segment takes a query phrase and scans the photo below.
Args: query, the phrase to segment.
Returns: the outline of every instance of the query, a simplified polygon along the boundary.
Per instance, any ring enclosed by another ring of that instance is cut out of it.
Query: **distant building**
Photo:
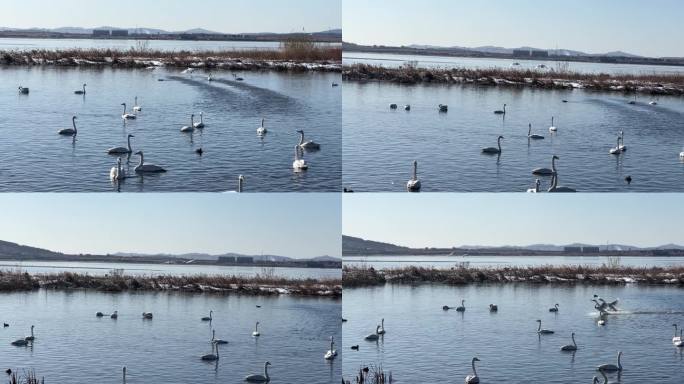
[[[549,55],[548,51],[542,50],[531,50],[530,52],[530,56],[537,58],[544,57],[549,57]]]
[[[95,29],[94,31],[93,29],[92,35],[98,37],[106,37],[110,36],[110,30]]]
[[[582,247],[576,246],[568,246],[564,247],[564,252],[569,253],[581,253],[582,251]]]
[[[112,30],[111,32],[111,36],[116,37],[125,37],[129,36],[129,34],[128,30]]]
[[[582,247],[582,253],[589,253],[593,254],[601,252],[600,251],[599,247],[595,246],[584,246],[586,247]]]

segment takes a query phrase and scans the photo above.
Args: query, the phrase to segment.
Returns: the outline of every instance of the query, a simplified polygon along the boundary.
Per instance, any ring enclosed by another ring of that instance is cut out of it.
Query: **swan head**
[[[128,134],[128,136],[129,138],[134,137],[136,137],[132,134]]]
[[[298,130],[295,132],[302,134],[304,134],[304,131],[302,130]]]
[[[143,151],[137,151],[133,154],[139,155],[143,155]]]
[[[480,359],[476,357],[475,357],[472,359],[473,362],[478,361],[479,363]]]
[[[499,135],[498,138],[498,140],[504,139],[505,138],[501,135]]]
[[[265,364],[265,366],[271,366],[272,364],[268,361],[266,361]]]
[[[553,154],[552,159],[559,160],[560,158],[556,155],[554,155]],[[595,297],[597,297],[596,295]]]
[[[535,321],[541,323],[541,320],[539,319]]]
[[[77,116],[73,116],[72,119],[72,120],[76,120],[77,118]]]

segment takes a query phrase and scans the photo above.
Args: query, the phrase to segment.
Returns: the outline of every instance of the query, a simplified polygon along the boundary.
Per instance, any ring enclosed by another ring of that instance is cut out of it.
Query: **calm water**
[[[345,82],[343,94],[343,185],[357,191],[406,191],[406,181],[411,177],[413,160],[417,160],[423,191],[488,191],[523,192],[533,187],[535,178],[530,171],[539,167],[551,167],[551,157],[555,154],[561,158],[557,162],[560,185],[572,187],[581,192],[655,192],[684,190],[684,163],[678,155],[684,150],[684,99],[675,97],[657,97],[658,105],[649,105],[650,98],[639,98],[636,105],[628,105],[628,98],[620,94],[597,92],[466,86],[402,86],[392,84]],[[616,146],[617,133],[624,130],[627,151],[618,156],[609,154],[609,149]],[[501,156],[481,154],[482,147],[497,146],[498,135],[503,135]],[[411,104],[411,111],[390,110],[389,103]],[[542,140],[527,140],[529,122],[535,133],[546,137]],[[505,119],[491,112],[502,108],[504,103],[508,104]],[[449,105],[449,113],[437,113],[439,103]],[[553,115],[558,132],[551,134],[548,130]],[[550,177],[541,177],[544,192],[550,186]],[[623,180],[628,174],[633,178],[630,186]]]
[[[323,355],[329,348],[329,336],[341,337],[341,301],[282,297],[265,297],[159,294],[109,294],[79,291],[69,292],[41,291],[28,293],[0,294],[0,311],[10,327],[1,329],[0,358],[3,369],[34,368],[39,376],[45,376],[47,382],[88,382],[97,377],[97,383],[120,383],[122,365],[128,368],[128,383],[239,383],[250,373],[263,373],[263,362],[270,361],[271,383],[340,383],[341,357],[331,362],[324,360]],[[212,326],[218,338],[230,341],[219,350],[220,358],[218,364],[200,361],[200,356],[211,352],[210,340]],[[32,348],[10,346],[11,341],[29,334],[31,325],[35,325],[35,341]],[[95,318],[95,311],[109,312],[119,310],[119,319]],[[251,336],[256,321],[260,322],[261,337],[257,338]],[[214,321],[210,324],[199,320],[212,309]],[[141,320],[142,311],[154,313],[154,320]]]
[[[96,275],[105,275],[116,269],[123,269],[126,274],[139,276],[160,275],[186,276],[193,275],[217,275],[254,276],[258,274],[272,274],[288,278],[341,278],[341,269],[295,268],[269,268],[242,266],[226,266],[185,264],[181,265],[161,264],[115,263],[94,262],[24,261],[0,260],[0,270],[21,270],[32,274],[69,272]]]
[[[524,60],[516,59],[476,58],[439,56],[404,55],[354,52],[343,52],[343,64],[354,64],[359,63],[375,65],[381,65],[387,67],[398,67],[409,61],[417,61],[419,67],[432,68],[464,68],[479,69],[500,68],[504,69],[515,68],[522,70],[535,69],[541,64],[545,65],[550,69],[557,69],[556,61]],[[684,67],[680,66],[646,65],[613,64],[605,63],[595,63],[567,62],[569,71],[585,73],[632,74],[684,74]],[[519,66],[512,65],[517,62]]]
[[[498,267],[555,265],[560,266],[566,265],[599,266],[605,264],[610,264],[609,257],[552,256],[431,256],[416,255],[412,256],[344,256],[344,265],[360,265],[371,266],[377,269],[385,269],[412,266],[443,268],[453,268],[456,264],[476,268]],[[652,266],[657,267],[680,266],[684,264],[684,257],[655,257],[619,257],[620,265],[625,266],[641,267]]]
[[[162,70],[64,69],[34,67],[0,68],[0,76],[11,81],[3,81],[0,94],[0,133],[4,138],[0,144],[0,191],[165,191],[223,191],[236,189],[238,176],[245,175],[245,192],[306,191],[339,191],[341,173],[341,90],[330,83],[339,80],[339,74],[327,73],[292,74],[269,72],[240,73],[244,82],[235,81],[229,72],[216,72],[214,81],[208,82],[205,74],[186,75]],[[133,151],[144,150],[145,161],[165,167],[168,173],[136,176],[133,170],[139,159],[135,154],[125,166],[130,177],[115,186],[109,181],[109,171],[116,163],[116,157],[105,153],[108,148],[126,145],[127,134],[133,134]],[[307,172],[293,173],[294,146],[299,142],[298,129],[305,129],[306,137],[321,144],[321,151],[303,154],[310,166]],[[180,132],[181,126],[190,124],[190,114],[204,112],[205,129],[192,135]],[[123,123],[121,103],[126,102],[131,109],[136,95],[143,109],[136,120]],[[72,115],[78,116],[79,133],[77,142],[57,134],[58,129],[71,127]],[[255,134],[263,116],[269,133],[262,139]],[[84,83],[88,84],[86,98],[73,94]],[[30,95],[19,95],[16,88],[20,85],[31,88]],[[203,156],[194,153],[200,146],[204,152]]]
[[[126,50],[136,46],[138,40],[116,40],[94,39],[40,39],[18,38],[0,38],[0,50],[31,50],[36,49],[59,50],[76,48],[85,49],[97,48],[100,49],[109,49]],[[279,42],[257,42],[235,41],[201,41],[165,40],[147,40],[143,42],[151,49],[165,51],[178,51],[182,50],[193,51],[212,51],[242,49],[272,49],[281,47]]]
[[[621,383],[680,383],[684,359],[681,349],[672,345],[673,329],[670,324],[684,322],[684,303],[681,299],[682,290],[674,288],[613,287],[564,287],[513,285],[450,287],[438,285],[423,285],[418,287],[390,286],[367,289],[345,289],[343,316],[349,320],[343,326],[343,343],[345,351],[343,373],[348,380],[362,365],[381,364],[385,371],[391,371],[397,382],[461,383],[470,372],[470,361],[475,356],[479,357],[478,373],[483,383],[524,383],[533,382],[556,383],[590,383],[598,365],[608,363],[615,364],[617,352],[623,350]],[[597,315],[590,300],[595,292],[605,298],[619,298],[622,312],[608,317],[606,326],[597,326]],[[386,333],[378,342],[365,341],[364,337],[372,332],[384,316]],[[560,352],[560,346],[571,343],[570,332],[576,332],[577,353]],[[466,313],[441,310],[442,305],[457,306],[465,298]],[[542,319],[543,328],[556,331],[553,335],[538,336],[536,319]],[[559,303],[559,313],[555,315],[547,311],[555,303]],[[489,313],[489,303],[499,304],[498,313]],[[609,382],[616,382],[619,375],[611,374]],[[359,344],[359,351],[349,350],[350,346]]]

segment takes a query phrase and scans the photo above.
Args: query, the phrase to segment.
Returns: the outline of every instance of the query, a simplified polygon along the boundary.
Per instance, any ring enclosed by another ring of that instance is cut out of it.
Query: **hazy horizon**
[[[679,40],[684,30],[679,19],[684,12],[684,3],[676,0],[661,0],[657,2],[647,2],[636,0],[609,0],[598,2],[586,0],[579,0],[569,3],[523,0],[512,2],[485,0],[475,2],[462,0],[429,0],[418,4],[409,0],[376,0],[369,2],[358,0],[344,0],[343,5],[343,17],[344,41],[367,45],[409,45],[462,46],[466,47],[497,46],[509,48],[528,46],[543,49],[564,49],[595,53],[622,51],[643,56],[660,57],[684,57],[684,47]]]
[[[555,244],[562,245],[580,242],[590,244],[623,244],[641,247],[654,247],[672,243],[679,244],[683,243],[680,223],[684,213],[681,194],[658,194],[647,197],[643,194],[526,194],[522,193],[434,194],[388,194],[344,194],[343,199],[343,217],[342,234],[409,247],[431,247],[446,248],[466,245],[489,246],[527,246],[533,244]]]
[[[341,24],[341,4],[339,0],[299,0],[296,7],[290,3],[274,0],[200,0],[192,4],[179,0],[121,0],[117,2],[89,2],[78,0],[62,0],[58,2],[43,0],[25,0],[4,6],[0,18],[0,27],[17,28],[50,28],[73,27],[90,28],[104,26],[127,28],[151,28],[172,31],[182,31],[199,28],[225,33],[251,33],[270,32],[283,33],[307,31],[314,32],[340,28]],[[34,12],[39,8],[42,12]]]
[[[263,254],[286,256],[294,258],[308,258],[327,255],[341,257],[341,207],[339,196],[321,193],[301,194],[188,194],[184,193],[164,194],[7,194],[0,195],[0,240],[71,254],[89,253],[94,254],[132,253],[161,254],[205,253],[209,254],[236,253],[256,255]]]

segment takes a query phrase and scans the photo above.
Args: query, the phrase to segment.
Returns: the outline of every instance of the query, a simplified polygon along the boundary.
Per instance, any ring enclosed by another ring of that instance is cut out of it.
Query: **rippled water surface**
[[[557,165],[560,185],[571,187],[581,192],[655,192],[684,190],[684,164],[679,155],[684,149],[684,99],[677,97],[656,97],[657,105],[649,105],[650,97],[639,97],[636,104],[628,104],[631,98],[618,93],[603,93],[582,91],[497,88],[469,86],[403,86],[391,84],[345,82],[343,94],[343,185],[356,191],[406,191],[406,181],[411,177],[413,160],[418,160],[418,174],[422,184],[422,191],[456,191],[463,192],[486,191],[523,192],[534,185],[533,168],[551,167],[551,155],[560,156]],[[626,151],[619,155],[609,155],[609,149],[616,146],[617,135],[620,130],[624,131]],[[496,147],[498,135],[504,136],[501,156],[480,153],[483,147]],[[528,140],[528,123],[532,123],[532,133],[545,136],[544,140]],[[492,112],[501,108],[505,102],[508,106],[505,118]],[[550,177],[541,177],[541,189],[546,190],[550,185]],[[437,104],[449,104],[448,113],[438,113]],[[555,116],[556,134],[549,133],[551,116]],[[394,111],[389,108],[390,103],[397,103],[400,107]],[[403,111],[404,104],[411,104],[411,111]],[[631,185],[624,180],[631,175]]]
[[[311,191],[339,191],[341,172],[341,92],[339,87],[331,87],[331,83],[339,80],[339,73],[302,73],[250,72],[237,74],[245,79],[237,82],[229,72],[214,72],[214,82],[207,81],[206,73],[182,74],[178,71],[146,70],[27,67],[5,67],[0,70],[0,114],[4,117],[0,122],[0,191],[223,191],[236,189],[239,174],[245,175],[244,192]],[[133,171],[139,160],[135,154],[123,163],[130,177],[117,184],[109,182],[109,171],[116,163],[116,157],[105,153],[108,148],[126,145],[127,134],[133,134],[133,151],[144,150],[145,161],[167,168],[167,173],[138,176]],[[299,142],[298,129],[304,129],[307,138],[319,143],[322,150],[303,154],[310,167],[306,172],[293,173],[294,146]],[[205,128],[193,134],[181,133],[179,128],[190,123],[190,113],[198,115],[204,113]],[[121,103],[126,102],[130,113],[136,94],[142,110],[136,119],[123,124]],[[78,116],[77,125],[79,132],[76,140],[58,135],[57,130],[71,127],[71,118]],[[262,139],[255,135],[263,117],[269,133]],[[86,97],[73,94],[84,83],[88,84]],[[21,95],[16,91],[19,85],[30,88],[30,95]],[[203,148],[203,157],[194,151]]]
[[[3,369],[34,368],[39,377],[44,376],[46,382],[77,382],[120,383],[122,366],[127,366],[129,383],[240,383],[249,373],[263,373],[263,362],[270,361],[271,383],[340,383],[341,361],[339,357],[331,362],[322,358],[329,347],[329,339],[332,334],[339,340],[341,336],[340,322],[341,302],[337,300],[304,298],[190,295],[161,293],[127,294],[109,294],[79,291],[68,293],[42,290],[37,292],[0,294],[0,313],[9,327],[1,329],[0,358]],[[218,363],[201,361],[200,356],[211,352],[210,340],[212,328],[216,330],[216,336],[230,343],[220,347]],[[10,345],[11,341],[29,334],[31,325],[35,325],[35,341],[31,347],[17,347]],[[95,317],[96,311],[109,312],[119,310],[118,320]],[[256,321],[260,322],[261,337],[256,338],[251,336]],[[200,318],[207,315],[212,309],[214,322],[201,322]],[[142,311],[154,313],[153,320],[142,320]]]
[[[345,378],[350,379],[360,367],[370,364],[381,364],[385,371],[391,371],[396,382],[447,383],[461,383],[470,372],[470,360],[476,356],[481,360],[477,367],[481,383],[590,383],[598,365],[616,362],[617,351],[622,351],[623,373],[609,375],[610,382],[635,383],[680,383],[684,360],[683,350],[672,345],[673,323],[684,323],[684,306],[681,289],[657,287],[576,287],[512,285],[449,287],[439,285],[389,286],[365,289],[344,289],[344,315],[348,320],[343,326],[343,343],[345,351],[343,370]],[[605,326],[597,326],[597,315],[590,300],[595,293],[607,299],[619,298],[620,313],[608,316]],[[364,337],[372,332],[384,316],[386,333],[378,342],[365,341]],[[575,353],[560,351],[560,346],[571,343],[571,332],[575,332],[578,349]],[[462,298],[466,300],[464,313],[442,310],[443,305],[458,306]],[[538,336],[536,319],[541,319],[543,328],[553,330],[555,334]],[[498,304],[498,312],[490,314],[489,303]],[[559,311],[556,315],[547,310],[559,302]],[[350,350],[351,345],[359,345],[359,351]]]

